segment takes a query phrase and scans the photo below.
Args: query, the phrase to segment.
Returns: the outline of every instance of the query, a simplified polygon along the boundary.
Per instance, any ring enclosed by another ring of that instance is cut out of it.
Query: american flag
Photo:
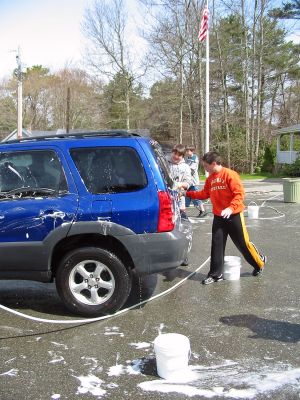
[[[206,39],[208,29],[209,13],[208,7],[206,6],[203,11],[200,27],[198,37],[199,41],[202,42]]]

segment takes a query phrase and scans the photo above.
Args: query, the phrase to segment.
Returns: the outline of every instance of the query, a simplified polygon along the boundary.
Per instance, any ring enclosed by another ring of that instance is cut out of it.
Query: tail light
[[[160,232],[166,232],[171,231],[173,230],[175,225],[174,222],[174,216],[171,195],[166,192],[160,191],[158,192],[159,204],[159,209],[158,226],[157,231]]]

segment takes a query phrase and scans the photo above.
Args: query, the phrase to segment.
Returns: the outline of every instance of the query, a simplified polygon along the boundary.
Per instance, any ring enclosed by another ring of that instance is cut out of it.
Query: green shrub
[[[288,164],[284,165],[283,170],[284,174],[288,176],[295,177],[296,177],[300,176],[300,155],[293,164]]]
[[[273,146],[273,148],[270,146],[266,146],[265,149],[263,157],[263,162],[261,167],[261,171],[266,172],[271,172],[274,170],[276,154],[276,153]]]

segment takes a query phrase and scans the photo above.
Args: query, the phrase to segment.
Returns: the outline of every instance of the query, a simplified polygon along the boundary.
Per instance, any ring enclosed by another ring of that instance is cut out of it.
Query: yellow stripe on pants
[[[245,223],[244,214],[241,212],[240,214],[243,232],[244,239],[247,247],[251,255],[257,264],[259,268],[262,268],[264,266],[264,262],[261,258],[256,248],[252,242],[250,242],[249,236]]]

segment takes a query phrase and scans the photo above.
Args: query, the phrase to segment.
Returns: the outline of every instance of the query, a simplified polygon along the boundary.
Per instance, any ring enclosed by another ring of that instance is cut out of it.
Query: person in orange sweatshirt
[[[223,280],[223,271],[226,242],[229,235],[235,245],[242,254],[247,262],[253,267],[253,276],[259,275],[263,270],[267,257],[260,253],[250,240],[245,224],[243,212],[244,208],[244,200],[245,192],[242,183],[238,174],[234,171],[221,165],[221,157],[216,151],[210,151],[203,155],[202,161],[204,168],[209,174],[201,191],[187,191],[185,195],[193,199],[197,199],[204,200],[210,198],[212,205],[212,211],[214,215],[212,230],[212,238],[211,251],[210,270],[207,277],[201,282],[206,285]]]

